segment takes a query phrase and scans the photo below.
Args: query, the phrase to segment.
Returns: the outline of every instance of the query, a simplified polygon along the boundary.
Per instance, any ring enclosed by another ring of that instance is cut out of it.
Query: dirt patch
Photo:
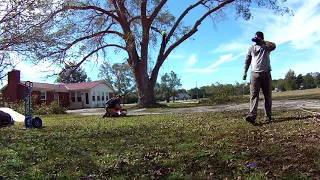
[[[184,113],[188,113],[207,112],[218,111],[239,110],[243,110],[248,109],[249,111],[249,103],[242,103],[240,104],[217,105],[215,106],[204,106],[188,108],[171,109],[165,110],[160,110],[156,112],[147,112],[146,109],[137,109],[129,111],[128,110],[128,115],[136,115],[157,114],[161,114]],[[320,100],[280,100],[278,101],[273,101],[272,108],[275,109],[302,109],[300,108],[309,109],[320,109]],[[102,115],[106,112],[104,108],[95,108],[93,109],[85,109],[73,110],[69,110],[66,112],[72,114],[91,115]],[[264,107],[264,103],[260,101],[258,109],[263,109]]]

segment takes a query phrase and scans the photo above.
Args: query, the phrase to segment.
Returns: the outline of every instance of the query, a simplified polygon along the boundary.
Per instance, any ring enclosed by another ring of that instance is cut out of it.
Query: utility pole
[[[196,86],[197,96],[197,100],[198,98],[198,91],[197,84],[197,80],[196,82]]]

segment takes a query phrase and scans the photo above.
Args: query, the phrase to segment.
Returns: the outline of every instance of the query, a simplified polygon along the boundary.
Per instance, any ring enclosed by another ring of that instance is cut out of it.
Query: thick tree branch
[[[198,2],[190,6],[186,9],[185,10],[179,17],[168,34],[167,37],[168,41],[166,42],[168,42],[177,28],[179,24],[180,24],[183,19],[189,12],[190,11],[196,7],[202,4],[203,2],[203,0],[199,0]]]
[[[123,34],[119,32],[115,31],[111,31],[105,30],[106,31],[101,31],[90,35],[79,38],[69,44],[68,45],[65,49],[64,47],[64,50],[67,50],[77,43],[86,39],[90,39],[91,38],[99,35],[108,33],[109,34],[116,34],[120,36],[121,37],[123,37]]]
[[[146,13],[147,7],[147,0],[142,0],[141,3],[141,14],[142,30],[142,34],[141,51],[141,61],[142,65],[141,66],[145,67],[147,66],[148,56],[148,46],[149,42],[150,28],[150,24],[147,18],[147,11]]]
[[[156,82],[158,76],[159,70],[163,63],[165,59],[164,57],[163,59],[164,50],[165,52],[166,41],[166,37],[164,34],[162,37],[162,40],[158,55],[156,63],[154,69],[152,71],[150,79],[151,82]]]
[[[206,17],[210,15],[210,14],[231,3],[235,1],[236,0],[226,0],[220,4],[214,8],[213,8],[205,13],[201,18],[197,20],[193,27],[188,33],[183,36],[169,47],[165,53],[164,56],[164,59],[162,60],[163,62],[165,58],[166,59],[173,49],[175,48],[187,39],[189,38],[198,31],[198,27]],[[171,32],[173,33],[171,29],[170,34]]]
[[[139,59],[139,55],[138,54],[136,45],[134,37],[132,32],[130,28],[130,25],[125,14],[127,11],[126,7],[125,9],[124,1],[111,0],[114,6],[119,17],[119,23],[123,30],[124,34],[124,38],[123,38],[126,43],[126,47],[128,54],[129,58],[128,62],[132,67],[136,67],[139,66],[138,61],[134,61],[134,59],[137,60]]]
[[[136,16],[132,18],[128,21],[129,23],[130,24],[136,20],[141,19],[141,18],[140,14],[139,16]]]
[[[146,18],[147,14],[146,12],[147,6],[147,0],[141,0],[141,8],[140,6],[142,21],[142,26],[144,26],[146,22]]]

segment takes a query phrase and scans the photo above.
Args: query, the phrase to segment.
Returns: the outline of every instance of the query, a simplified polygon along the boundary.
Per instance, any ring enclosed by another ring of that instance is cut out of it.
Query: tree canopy
[[[108,62],[105,61],[100,67],[99,72],[99,78],[107,81],[112,84],[117,94],[126,94],[132,93],[135,89],[134,77],[130,66],[126,63],[116,63],[111,66]]]
[[[167,102],[169,102],[171,97],[175,98],[174,97],[177,93],[178,89],[181,85],[180,80],[175,72],[171,71],[168,75],[168,73],[165,73],[161,78],[160,91],[163,96]]]
[[[71,68],[75,65],[75,62],[69,62],[65,64],[65,68],[60,72],[58,77],[55,81],[55,82],[60,83],[73,83],[86,82],[87,80],[87,75],[85,71],[82,67],[75,69]]]

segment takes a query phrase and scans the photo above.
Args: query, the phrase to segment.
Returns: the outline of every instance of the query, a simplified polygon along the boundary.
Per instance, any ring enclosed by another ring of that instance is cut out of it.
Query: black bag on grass
[[[0,126],[5,126],[9,125],[13,123],[12,117],[7,113],[0,110]]]

